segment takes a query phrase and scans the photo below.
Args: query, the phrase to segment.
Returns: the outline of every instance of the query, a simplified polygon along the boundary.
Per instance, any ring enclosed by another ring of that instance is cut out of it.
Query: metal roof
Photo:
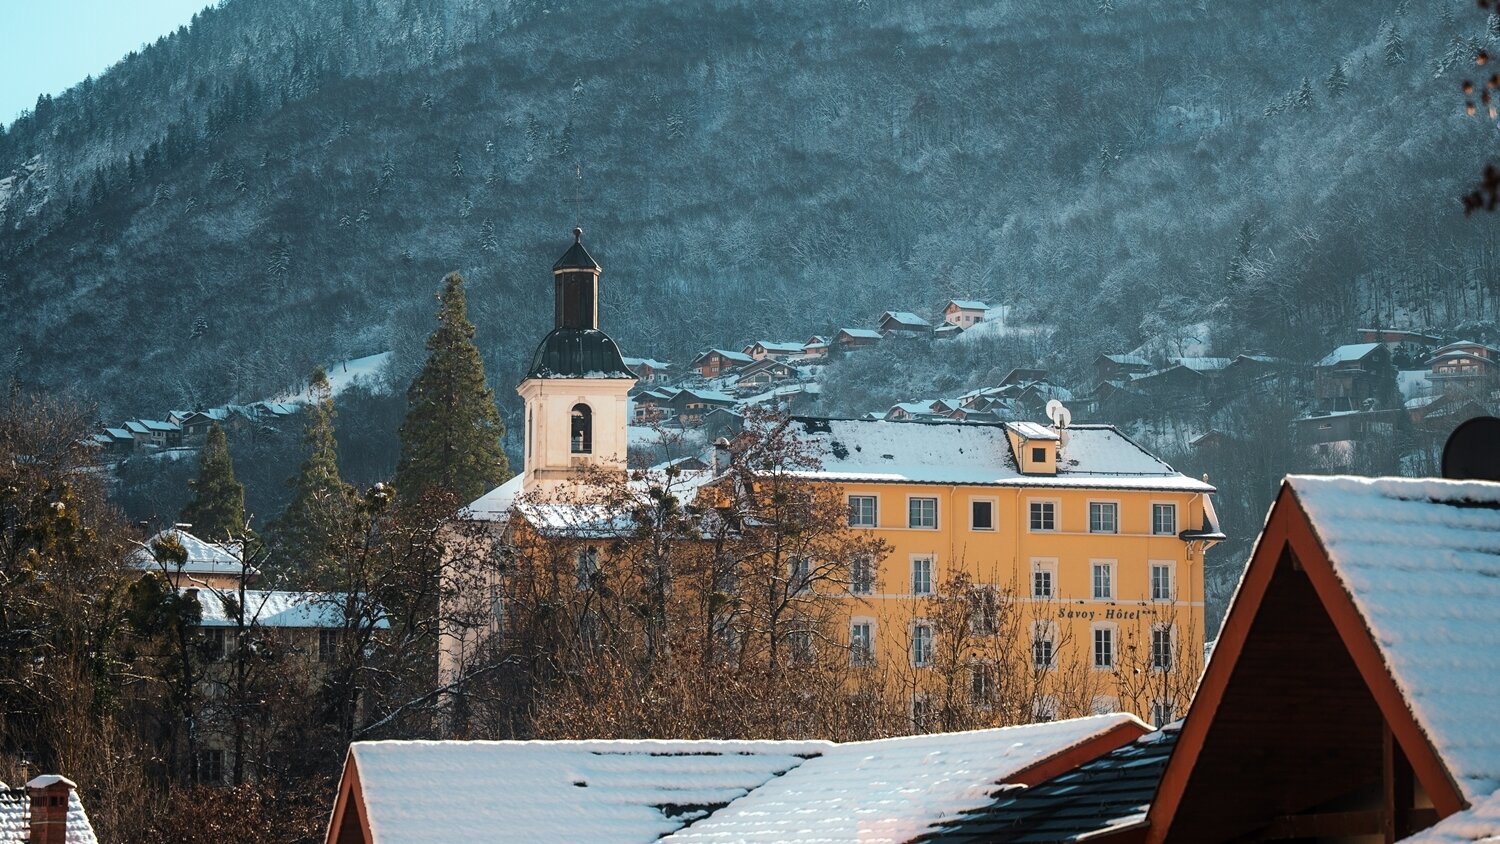
[[[617,345],[608,335],[597,329],[558,327],[549,333],[536,349],[527,377],[548,379],[567,378],[631,379],[637,378],[625,364]]]

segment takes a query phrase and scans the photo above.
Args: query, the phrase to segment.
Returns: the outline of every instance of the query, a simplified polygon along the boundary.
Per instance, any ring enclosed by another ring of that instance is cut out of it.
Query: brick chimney
[[[66,844],[68,811],[70,794],[76,787],[75,783],[60,775],[42,775],[31,780],[26,786],[30,799],[30,827],[28,844]]]

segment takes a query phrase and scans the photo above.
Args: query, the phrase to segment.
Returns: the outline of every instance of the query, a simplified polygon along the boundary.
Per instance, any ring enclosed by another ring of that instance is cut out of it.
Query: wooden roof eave
[[[1235,594],[1208,664],[1181,729],[1180,739],[1170,758],[1148,812],[1147,844],[1164,843],[1206,738],[1283,551],[1289,549],[1303,567],[1385,719],[1442,819],[1466,807],[1462,793],[1403,698],[1369,629],[1335,571],[1290,485],[1284,481]]]
[[[345,821],[352,806],[359,825],[359,833],[364,844],[374,844],[375,840],[365,808],[353,746],[348,751],[333,811],[324,844],[338,844],[343,838]]]

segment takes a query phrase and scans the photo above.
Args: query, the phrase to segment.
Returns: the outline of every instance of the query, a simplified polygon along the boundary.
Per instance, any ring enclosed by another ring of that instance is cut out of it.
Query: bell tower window
[[[572,407],[571,418],[570,451],[575,454],[592,454],[592,410],[588,405],[580,403]]]

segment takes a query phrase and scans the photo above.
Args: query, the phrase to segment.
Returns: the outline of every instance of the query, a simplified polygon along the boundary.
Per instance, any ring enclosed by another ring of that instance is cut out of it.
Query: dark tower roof
[[[636,375],[626,366],[616,343],[599,329],[558,327],[548,334],[536,349],[527,377],[548,379],[577,378],[635,379]]]
[[[575,242],[561,257],[554,265],[553,271],[584,269],[600,272],[602,269],[583,246],[581,242],[582,228],[575,227],[573,232],[575,236]]]

